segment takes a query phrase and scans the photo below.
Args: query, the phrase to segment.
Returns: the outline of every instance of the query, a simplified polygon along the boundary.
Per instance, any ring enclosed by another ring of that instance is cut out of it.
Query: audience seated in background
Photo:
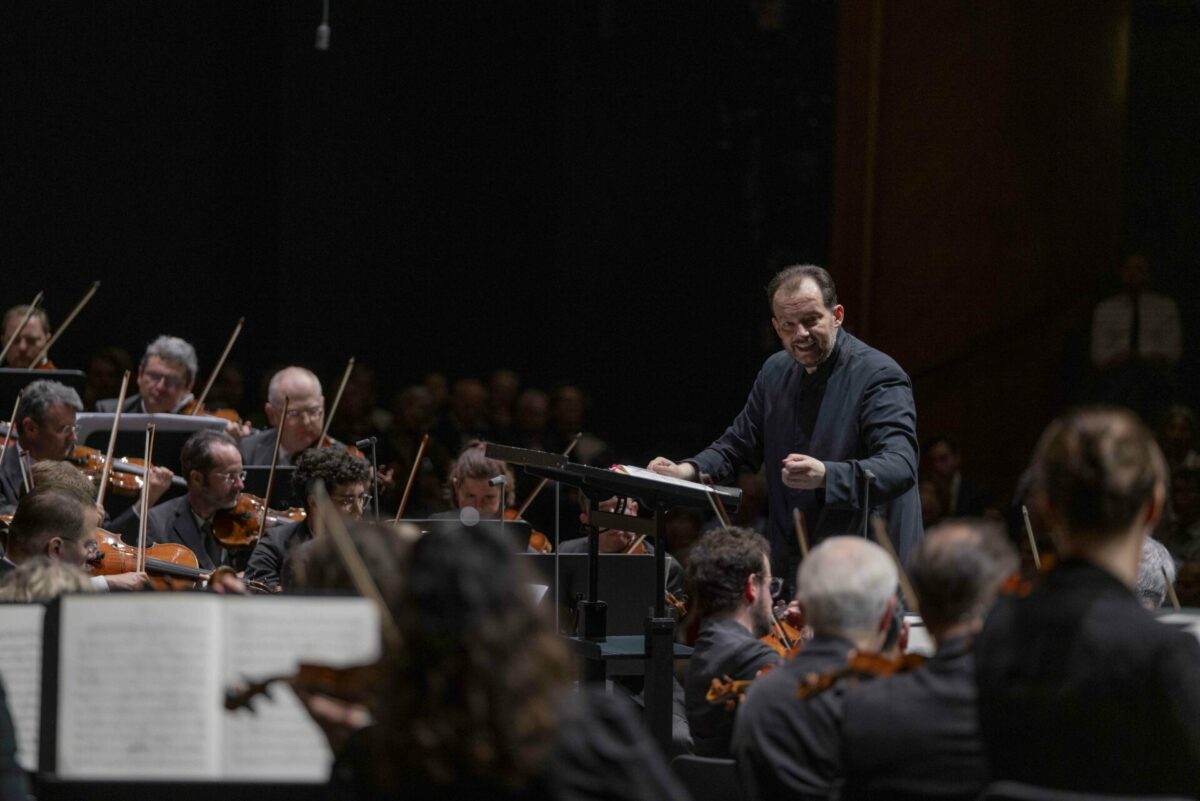
[[[927,473],[937,492],[941,515],[948,518],[971,517],[980,517],[986,514],[995,514],[996,510],[989,494],[973,480],[963,475],[961,470],[962,456],[956,443],[949,435],[942,434],[927,438],[921,450],[928,466]]]
[[[1027,598],[1002,598],[989,616],[976,648],[980,722],[994,778],[1060,789],[1111,794],[1195,796],[1200,793],[1200,645],[1194,636],[1156,622],[1134,597],[1143,542],[1160,517],[1166,496],[1167,465],[1149,430],[1129,411],[1109,408],[1077,409],[1052,423],[1044,433],[1034,455],[1034,497],[1054,536],[1060,561]]]
[[[1197,440],[1197,422],[1195,414],[1189,407],[1183,404],[1174,404],[1165,413],[1158,432],[1158,441],[1167,462],[1168,468],[1173,475],[1177,470],[1200,468],[1200,455],[1195,448]]]

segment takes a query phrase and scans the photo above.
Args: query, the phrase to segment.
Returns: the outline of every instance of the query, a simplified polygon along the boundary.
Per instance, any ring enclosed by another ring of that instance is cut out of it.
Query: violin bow
[[[360,595],[373,601],[379,611],[384,639],[391,648],[398,648],[402,641],[399,628],[358,550],[355,546],[342,518],[333,507],[323,480],[314,481],[311,489],[316,507],[316,517],[323,523],[319,528],[332,539],[337,553]]]
[[[914,613],[920,613],[917,598],[905,569],[901,563],[883,522],[879,517],[872,517],[871,521],[874,538],[879,545],[889,554],[897,569],[901,594],[910,611]]]
[[[355,359],[352,355],[348,361],[332,404],[326,416],[325,427],[318,442],[322,442],[328,434],[333,419],[336,413],[345,388],[347,384],[355,364]]]
[[[271,501],[280,451],[283,428],[286,421],[291,398],[285,396],[276,435],[270,471],[269,472],[266,493],[263,504],[263,509],[259,524],[257,538],[261,540],[265,529]]]
[[[144,461],[146,472],[143,482],[142,494],[140,500],[140,514],[137,552],[136,561],[136,572],[144,572],[149,506],[149,497],[150,486],[149,473],[152,467],[151,460],[155,434],[155,423],[148,423],[146,429],[146,439]]]
[[[200,395],[195,402],[192,415],[198,415],[214,383],[242,329],[245,320],[244,316],[239,318],[218,360],[214,366]]]
[[[711,492],[707,493],[711,505],[724,527],[728,528],[732,525],[731,520],[717,491],[714,482],[710,476],[701,476],[702,482]]]
[[[542,478],[531,493],[519,508],[516,515],[515,520],[522,520],[525,513],[536,498],[548,483],[550,479]],[[565,457],[569,456],[582,437],[582,432],[578,432],[564,450],[561,455]]]
[[[14,405],[12,414],[4,438],[2,447],[0,447],[0,464],[4,457],[15,430],[16,420],[23,394],[23,389],[18,391]]]
[[[130,370],[125,370],[115,412],[114,419],[106,452],[105,462],[102,469],[96,502],[98,506],[103,507],[105,497],[112,464],[119,424],[130,378]],[[143,484],[146,484],[146,476],[143,476]]]
[[[797,508],[793,508],[793,522],[802,560],[808,557],[809,549],[804,517],[803,513]]]
[[[5,344],[2,351],[0,351],[0,365],[2,365],[9,350],[34,314],[43,298],[43,291],[39,291],[29,306],[23,319],[20,325]]]
[[[1178,611],[1181,607],[1180,601],[1166,568],[1163,564],[1159,566],[1163,576],[1167,590],[1167,593],[1173,608]]]
[[[51,348],[66,330],[86,304],[90,301],[100,286],[100,281],[95,281],[65,319],[58,329],[51,337],[30,365],[29,370],[36,369],[39,364],[45,360]]]
[[[1030,519],[1027,507],[1023,504],[1021,508],[1025,529],[1036,568],[1040,571],[1041,567],[1041,563],[1039,551],[1031,525]]]
[[[424,454],[430,438],[428,432],[422,436],[405,488],[404,492],[395,517],[393,523],[399,522],[402,517],[405,510],[418,472],[423,459]]]

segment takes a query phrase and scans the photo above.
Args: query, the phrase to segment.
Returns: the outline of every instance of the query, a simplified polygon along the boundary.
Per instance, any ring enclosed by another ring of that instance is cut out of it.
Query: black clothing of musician
[[[942,642],[934,656],[918,669],[860,684],[846,693],[842,729],[842,754],[845,777],[842,800],[886,798],[897,801],[929,799],[976,799],[988,781],[989,774],[978,723],[974,656],[969,637],[962,637]]]
[[[712,617],[705,621],[698,634],[688,666],[684,685],[686,710],[695,752],[698,756],[729,758],[736,709],[730,710],[720,703],[711,703],[705,698],[714,679],[752,680],[765,667],[779,665],[781,658],[778,653],[760,641],[738,621],[725,617]]]
[[[498,801],[583,801],[587,799],[619,801],[686,801],[688,795],[668,769],[657,746],[624,700],[597,690],[587,690],[567,697],[555,747],[539,775],[522,788],[510,788],[464,774],[457,776],[449,784],[437,784],[417,776],[384,789],[371,782],[371,728],[354,735],[338,756],[331,775],[330,796],[336,801],[379,801],[402,798],[455,801],[470,799],[494,799]]]
[[[1061,563],[1028,598],[1003,598],[991,612],[976,648],[980,723],[994,778],[1078,791],[1128,795],[1161,794],[1192,797],[1200,794],[1200,646],[1194,637],[1154,620],[1124,583],[1102,568],[1078,558]]]
[[[311,540],[313,535],[305,520],[268,527],[254,548],[249,558],[244,577],[248,581],[252,580],[261,582],[272,590],[282,587],[286,590],[291,576],[291,558],[293,549],[302,544]]]
[[[842,773],[839,730],[843,712],[845,685],[839,684],[805,699],[797,698],[797,690],[808,673],[823,674],[846,665],[853,643],[838,637],[818,635],[795,657],[754,682],[737,712],[732,743],[732,753],[738,764],[738,773],[750,799],[797,799],[801,801],[826,801]]]

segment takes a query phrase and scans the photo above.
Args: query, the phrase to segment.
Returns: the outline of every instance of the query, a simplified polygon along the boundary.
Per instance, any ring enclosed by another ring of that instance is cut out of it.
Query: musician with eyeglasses
[[[195,553],[201,570],[211,570],[220,565],[229,565],[237,569],[244,567],[248,554],[227,551],[213,534],[213,521],[218,512],[235,507],[244,485],[245,472],[236,440],[224,431],[210,429],[196,432],[185,442],[180,457],[183,476],[187,483],[186,495],[169,500],[151,509],[147,521],[147,538],[149,543],[176,543],[184,545]]]
[[[138,392],[126,398],[122,413],[176,413],[189,401],[193,399],[192,390],[198,370],[198,362],[195,350],[191,344],[178,337],[162,335],[148,345],[139,366],[136,380]],[[117,397],[96,401],[96,411],[111,413],[116,411]]]
[[[25,387],[15,419],[14,431],[0,465],[0,513],[10,513],[21,497],[33,488],[32,464],[42,461],[59,461],[69,459],[77,444],[76,414],[83,409],[78,392],[57,381],[37,380]],[[152,467],[150,474],[150,505],[155,504],[171,484],[173,474],[168,468]]]
[[[242,439],[240,445],[243,460],[246,465],[271,465],[279,425],[283,426],[278,464],[284,466],[296,465],[301,454],[309,449],[338,443],[331,438],[322,439],[325,422],[325,402],[320,381],[312,371],[299,366],[289,366],[275,373],[268,385],[268,399],[264,407],[269,426]],[[285,398],[287,402],[286,419],[283,414]]]
[[[306,450],[301,456],[292,479],[295,495],[305,497],[306,518],[300,521],[278,525],[267,529],[253,550],[244,574],[245,580],[259,582],[274,591],[286,591],[292,582],[291,553],[294,548],[312,539],[313,533],[310,525],[315,507],[313,488],[318,479],[323,482],[334,508],[345,520],[360,520],[370,499],[368,493],[370,466],[365,459],[351,454],[341,445]]]

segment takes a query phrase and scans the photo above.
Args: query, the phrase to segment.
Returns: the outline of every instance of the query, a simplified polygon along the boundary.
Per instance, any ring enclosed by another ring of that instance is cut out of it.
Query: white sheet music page
[[[60,625],[57,766],[60,777],[74,779],[216,779],[219,774],[220,696],[220,597],[184,593],[149,595],[140,593],[123,595],[79,595],[62,599]]]
[[[43,625],[45,608],[42,604],[0,604],[0,676],[3,680],[7,703],[16,732],[17,746],[17,761],[25,770],[36,771],[38,766],[38,752],[40,717]]]
[[[647,469],[631,465],[617,465],[619,471],[633,476],[666,484],[685,487],[694,490],[709,492],[715,491],[703,483],[685,480],[660,474]]]
[[[223,674],[226,684],[294,674],[302,663],[344,667],[373,663],[380,657],[380,624],[378,611],[371,602],[360,598],[329,598],[272,597],[266,598],[231,598],[225,609],[227,644]],[[289,687],[281,682],[270,685],[271,696],[254,698],[253,708],[224,713],[224,777],[230,780],[316,782],[328,781],[333,755],[324,736]]]

